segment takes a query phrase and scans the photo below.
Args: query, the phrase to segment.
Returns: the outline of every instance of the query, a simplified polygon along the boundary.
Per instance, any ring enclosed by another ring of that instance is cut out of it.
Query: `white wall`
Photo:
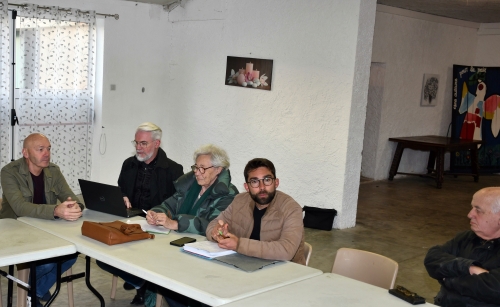
[[[156,11],[158,6],[111,0],[101,1],[36,1],[32,2],[90,9],[103,13],[120,13],[120,20],[105,20],[102,122],[107,141],[104,154],[93,157],[93,180],[115,184],[123,161],[134,150],[130,144],[137,126],[143,121],[152,121],[164,128],[163,147],[171,158],[182,164],[186,172],[192,164],[192,153],[200,145],[210,142],[224,147],[231,156],[233,183],[243,191],[243,168],[247,161],[255,157],[267,157],[276,164],[281,190],[291,195],[302,205],[337,209],[339,213],[333,227],[354,227],[358,192],[369,67],[375,15],[375,0],[264,1],[190,0],[184,9],[178,8],[169,13]],[[272,92],[227,86],[223,82],[228,55],[235,56],[274,59]],[[116,91],[110,91],[110,84],[116,84]],[[140,93],[144,85],[146,92]]]
[[[223,146],[231,157],[233,182],[242,191],[244,179],[242,172],[247,161],[255,157],[267,157],[275,163],[282,191],[290,194],[302,205],[306,205],[336,209],[340,212],[334,227],[353,227],[355,220],[363,130],[364,117],[375,6],[375,1],[263,1],[209,1],[203,5],[200,1],[188,1],[185,10],[175,10],[170,14],[171,26],[168,39],[173,47],[169,67],[167,112],[161,124],[173,137],[165,142],[168,152],[181,157],[180,162],[186,166],[192,163],[190,155],[197,146],[210,142]],[[274,59],[272,91],[254,90],[223,85],[227,55],[234,56]],[[194,16],[188,12],[198,12],[206,10],[206,14]],[[359,27],[359,19],[367,22]]]
[[[379,131],[381,124],[381,116],[383,97],[385,74],[385,63],[380,63],[372,62],[370,69],[370,77],[368,94],[366,112],[365,130],[364,134],[361,171],[362,175],[368,178],[376,178],[377,165],[374,161],[378,161],[377,156],[377,151],[379,139]]]
[[[500,58],[499,54],[500,46],[500,23],[492,23],[488,24],[482,24],[478,32],[477,49],[475,60],[474,64],[478,66],[500,66]]]
[[[391,137],[425,135],[446,135],[448,126],[451,122],[451,90],[452,68],[453,64],[473,65],[476,58],[476,48],[478,44],[477,31],[470,23],[454,24],[426,20],[377,11],[373,44],[372,61],[385,63],[384,95],[382,104],[380,126],[367,128],[367,131],[378,132],[376,160],[370,162],[376,165],[374,180],[387,179],[392,158],[396,145],[387,139]],[[436,107],[420,107],[420,100],[424,73],[440,74],[440,83]],[[427,165],[428,153],[406,149],[403,155],[399,170],[403,172],[424,172]],[[368,134],[364,137],[373,137]]]

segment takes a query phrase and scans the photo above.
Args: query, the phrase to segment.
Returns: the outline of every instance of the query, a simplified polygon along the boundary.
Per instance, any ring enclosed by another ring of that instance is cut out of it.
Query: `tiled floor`
[[[433,180],[417,177],[407,177],[391,181],[363,181],[360,187],[357,222],[356,227],[342,230],[325,231],[306,229],[306,239],[313,247],[310,266],[330,272],[337,249],[341,247],[349,247],[367,250],[390,257],[399,263],[399,271],[396,283],[420,294],[430,302],[439,289],[439,284],[428,276],[423,265],[424,256],[431,246],[445,242],[451,238],[458,232],[469,228],[467,214],[470,209],[470,201],[473,193],[484,186],[499,186],[500,176],[482,176],[479,183],[474,183],[471,177],[461,177],[455,178],[446,176],[442,189],[437,189]],[[91,281],[106,300],[106,306],[131,306],[127,303],[133,298],[135,291],[126,291],[121,288],[122,282],[120,281],[116,300],[111,300],[109,296],[111,285],[111,275],[102,271],[93,263]],[[75,298],[75,306],[98,306],[98,302],[86,287],[83,278],[74,282]],[[66,288],[62,286],[60,294],[52,306],[68,306]],[[72,272],[84,271],[84,259],[80,257]],[[6,280],[2,277],[3,306],[6,306]],[[157,257],[161,261],[161,254]]]

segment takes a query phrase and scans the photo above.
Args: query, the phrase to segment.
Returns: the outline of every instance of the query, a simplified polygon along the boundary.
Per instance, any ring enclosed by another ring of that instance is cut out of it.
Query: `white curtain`
[[[11,46],[10,41],[10,31],[8,9],[8,4],[7,0],[0,0],[0,168],[4,166],[10,162],[10,153],[11,141],[10,137],[11,133],[10,116],[11,102],[10,98],[11,84],[11,71],[10,50]]]
[[[59,166],[72,190],[76,193],[80,193],[78,178],[89,179],[91,167],[91,154],[94,110],[94,95],[95,37],[96,33],[95,12],[83,12],[73,9],[63,9],[58,7],[42,8],[31,4],[19,10],[16,22],[16,86],[15,103],[19,124],[16,137],[17,145],[15,150],[16,158],[21,157],[22,142],[27,135],[34,132],[44,133],[51,141],[51,161]]]

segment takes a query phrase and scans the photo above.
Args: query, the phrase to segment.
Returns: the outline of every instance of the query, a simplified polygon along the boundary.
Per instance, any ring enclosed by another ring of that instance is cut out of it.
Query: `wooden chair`
[[[114,300],[115,299],[117,283],[118,281],[118,276],[114,275],[113,274],[112,280],[112,284],[110,298]],[[161,294],[157,293],[156,300],[156,307],[161,307],[162,305],[163,296]]]
[[[348,248],[340,248],[337,253],[331,272],[387,289],[393,289],[398,270],[398,263],[391,259],[381,255],[366,251]]]
[[[309,243],[305,242],[304,243],[304,254],[306,261],[306,266],[308,266],[309,262],[312,252],[312,247]]]

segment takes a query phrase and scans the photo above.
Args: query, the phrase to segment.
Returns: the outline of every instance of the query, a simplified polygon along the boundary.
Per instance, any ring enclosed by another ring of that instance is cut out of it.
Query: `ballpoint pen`
[[[142,210],[146,215],[147,217],[148,213],[148,212],[143,209]],[[157,220],[155,220],[155,226],[157,224]]]

